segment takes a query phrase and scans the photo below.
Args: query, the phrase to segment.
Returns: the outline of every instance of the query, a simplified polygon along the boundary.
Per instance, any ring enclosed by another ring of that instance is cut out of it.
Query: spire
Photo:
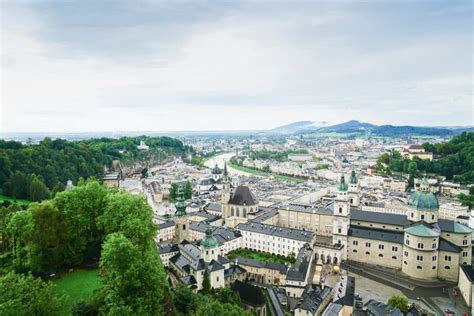
[[[184,195],[184,191],[182,185],[179,185],[177,195],[178,195],[177,200],[175,204],[176,209],[175,216],[179,216],[178,217],[187,215],[186,214],[186,209],[187,205],[185,201]]]
[[[357,184],[358,180],[357,178],[354,170],[352,170],[350,180],[350,184]]]
[[[348,186],[345,182],[345,176],[343,175],[341,175],[340,182],[338,186],[338,190],[341,191],[346,191],[348,190]]]
[[[223,175],[226,180],[228,176],[228,174],[226,162],[225,160],[224,164],[224,168]]]
[[[216,238],[213,235],[212,225],[208,224],[206,230],[206,235],[202,241],[201,241],[200,245],[204,248],[208,249],[217,247],[218,243]]]

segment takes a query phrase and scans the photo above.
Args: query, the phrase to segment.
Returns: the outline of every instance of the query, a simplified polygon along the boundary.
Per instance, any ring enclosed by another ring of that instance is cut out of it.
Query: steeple
[[[226,160],[224,163],[224,167],[223,176],[226,181],[228,178],[228,173],[227,169]]]
[[[187,205],[185,201],[184,195],[184,191],[182,185],[179,185],[177,195],[178,195],[177,200],[175,204],[176,209],[175,216],[179,217],[187,215],[186,214],[186,209]]]
[[[338,188],[339,191],[346,191],[348,190],[348,186],[345,182],[345,176],[343,175],[341,175],[340,182],[337,188]]]
[[[352,170],[350,180],[350,184],[357,184],[358,180],[357,178],[354,170]]]

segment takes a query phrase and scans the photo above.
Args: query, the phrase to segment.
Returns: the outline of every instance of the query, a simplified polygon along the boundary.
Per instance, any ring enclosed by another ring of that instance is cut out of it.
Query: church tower
[[[227,217],[228,217],[229,212],[228,211],[228,203],[230,199],[230,183],[227,168],[226,162],[225,161],[222,179],[221,201],[222,209],[222,217],[224,218],[224,222]]]
[[[201,254],[201,258],[207,263],[211,262],[212,260],[216,260],[217,262],[218,254],[218,244],[217,240],[213,235],[213,233],[212,228],[209,223],[206,230],[206,235],[200,244]]]
[[[350,205],[356,207],[360,206],[359,205],[359,184],[354,170],[353,170],[350,177],[349,186],[348,192],[349,192]]]
[[[175,206],[176,210],[174,219],[176,224],[175,231],[175,242],[180,243],[188,237],[189,221],[188,214],[187,216],[186,209],[187,205],[185,201],[183,187],[180,185],[177,193],[178,197]]]
[[[342,254],[342,259],[345,260],[347,259],[347,254],[348,232],[350,224],[350,204],[348,192],[349,186],[346,184],[344,175],[342,175],[339,183],[337,187],[337,195],[334,201],[333,216],[333,243],[343,245]]]

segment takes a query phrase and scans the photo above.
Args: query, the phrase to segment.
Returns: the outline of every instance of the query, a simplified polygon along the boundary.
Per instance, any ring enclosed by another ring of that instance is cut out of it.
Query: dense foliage
[[[169,194],[169,200],[172,202],[176,201],[176,200],[178,196],[178,189],[180,184],[176,183],[172,183],[170,187]],[[193,190],[192,185],[190,181],[186,181],[183,186],[183,191],[185,200],[186,199],[190,199],[192,198]]]
[[[39,201],[49,198],[51,190],[55,193],[61,190],[69,179],[76,183],[82,178],[94,177],[100,180],[104,171],[104,167],[111,166],[113,160],[120,160],[125,163],[150,159],[164,160],[170,154],[182,154],[193,151],[192,147],[184,146],[181,141],[168,137],[151,137],[141,136],[139,137],[123,137],[119,139],[112,139],[106,138],[92,139],[75,142],[58,139],[53,140],[46,138],[37,145],[24,145],[18,142],[0,140],[0,185],[5,195],[35,201]],[[136,147],[143,141],[150,147],[149,151],[141,151]]]
[[[474,133],[464,132],[457,136],[453,137],[450,141],[437,144],[431,144],[427,143],[423,144],[425,150],[434,154],[436,159],[432,161],[420,159],[416,156],[411,160],[402,158],[399,152],[395,151],[390,154],[386,153],[380,156],[377,162],[377,171],[381,173],[401,172],[410,174],[412,176],[418,176],[423,173],[431,173],[446,177],[446,179],[462,183],[474,183]]]
[[[249,154],[249,158],[253,159],[268,160],[273,160],[281,162],[286,161],[288,161],[288,155],[291,154],[308,154],[308,151],[305,149],[295,149],[293,150],[289,149],[291,150],[281,151],[270,151],[266,150],[252,151]]]
[[[388,300],[387,304],[392,307],[395,308],[397,308],[404,313],[406,313],[408,310],[409,306],[409,302],[407,298],[403,295],[392,295]]]

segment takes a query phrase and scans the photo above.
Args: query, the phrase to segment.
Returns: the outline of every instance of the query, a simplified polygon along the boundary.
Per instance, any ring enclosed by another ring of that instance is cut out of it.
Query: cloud
[[[440,19],[431,13],[447,7],[425,5],[411,6],[407,3],[397,4],[398,14],[394,13],[393,4],[323,3],[244,2],[223,4],[194,2],[176,4],[165,2],[85,2],[40,2],[2,3],[2,106],[1,131],[161,130],[260,129],[304,119],[338,122],[355,119],[378,123],[429,125],[472,124],[472,33],[465,10],[450,11],[450,18]]]

